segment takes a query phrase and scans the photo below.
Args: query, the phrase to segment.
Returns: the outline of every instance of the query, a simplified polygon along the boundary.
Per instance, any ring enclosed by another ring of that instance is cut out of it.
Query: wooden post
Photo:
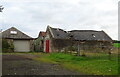
[[[77,56],[80,56],[80,45],[79,44],[80,44],[78,40],[78,50]]]

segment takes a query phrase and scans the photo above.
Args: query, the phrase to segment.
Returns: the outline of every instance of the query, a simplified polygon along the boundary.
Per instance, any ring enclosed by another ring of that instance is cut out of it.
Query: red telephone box
[[[49,53],[49,40],[46,40],[46,53]]]

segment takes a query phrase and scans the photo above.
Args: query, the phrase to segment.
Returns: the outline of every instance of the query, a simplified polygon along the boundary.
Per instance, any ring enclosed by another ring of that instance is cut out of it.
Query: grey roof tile
[[[68,36],[67,32],[61,29],[57,28],[51,28],[51,30],[54,36],[54,38],[61,39],[67,39],[68,37]]]
[[[68,32],[58,28],[52,28],[50,27],[51,30],[53,34],[55,39],[69,39],[71,37],[75,40],[87,40],[85,41],[90,40],[96,40],[99,41],[97,40],[102,41],[112,41],[112,40],[104,31],[100,31],[88,30],[76,30],[68,31]]]

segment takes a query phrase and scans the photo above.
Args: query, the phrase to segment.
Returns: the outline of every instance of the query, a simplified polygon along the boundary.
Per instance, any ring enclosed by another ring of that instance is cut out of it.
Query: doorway
[[[49,40],[46,40],[46,53],[49,53]]]

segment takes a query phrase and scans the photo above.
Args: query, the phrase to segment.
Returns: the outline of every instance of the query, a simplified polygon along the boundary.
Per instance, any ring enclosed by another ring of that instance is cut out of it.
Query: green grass
[[[120,43],[114,43],[113,46],[117,48],[120,48]]]
[[[48,54],[41,54],[44,55],[44,56],[36,58],[35,59],[35,60],[40,61],[52,63],[59,64],[63,66],[63,67],[68,69],[73,70],[80,72],[84,74],[100,75],[117,75],[118,73],[118,62],[117,58],[118,60],[117,54],[115,54],[111,55],[111,60],[109,60],[109,58],[107,54],[103,53],[97,53],[87,54],[87,57],[77,56],[73,56],[68,54],[58,53],[52,53]]]

